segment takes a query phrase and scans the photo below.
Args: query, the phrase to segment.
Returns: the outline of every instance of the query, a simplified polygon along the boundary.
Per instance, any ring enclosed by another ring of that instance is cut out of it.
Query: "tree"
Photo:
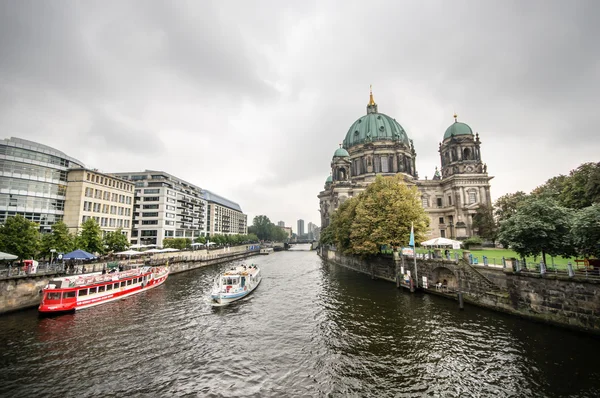
[[[120,228],[115,231],[111,231],[106,233],[104,237],[104,246],[108,252],[118,252],[126,250],[130,246],[126,236],[122,234],[122,229]]]
[[[42,236],[40,248],[40,254],[44,257],[49,257],[52,249],[59,253],[67,253],[74,250],[74,238],[67,226],[64,222],[60,221],[52,225],[52,232],[43,234]]]
[[[573,222],[571,231],[573,239],[573,243],[578,254],[587,257],[593,256],[600,259],[600,204],[594,204],[594,205],[587,207],[576,212],[573,218]]]
[[[265,215],[259,215],[254,217],[253,221],[253,225],[254,229],[251,231],[256,234],[260,240],[267,240],[270,238],[271,226],[272,224],[269,218]]]
[[[600,204],[600,162],[597,162],[593,170],[590,172],[588,180],[586,184],[585,191],[587,197],[590,201],[592,203]]]
[[[570,235],[571,227],[570,223],[571,217],[570,210],[561,206],[553,199],[532,197],[520,205],[516,213],[507,220],[501,221],[498,238],[505,247],[510,247],[523,257],[542,255],[543,260],[547,265],[546,254],[555,255],[565,255],[569,256],[573,254],[573,248]]]
[[[473,217],[473,227],[477,229],[478,236],[493,242],[496,240],[497,232],[497,226],[492,213],[492,208],[484,205],[478,208],[476,213]]]
[[[20,260],[33,258],[37,254],[40,239],[39,234],[39,225],[27,219],[21,215],[17,215],[12,217],[7,218],[4,224],[0,226],[0,251],[9,253],[18,256]]]
[[[595,163],[584,163],[576,169],[571,171],[564,188],[560,196],[560,201],[563,206],[575,209],[581,209],[590,206],[593,202],[592,197],[588,196],[588,183],[591,177],[595,177],[600,165],[596,165]],[[591,193],[593,196],[593,189]]]
[[[495,206],[495,214],[498,223],[507,220],[515,214],[516,214],[517,210],[521,203],[523,203],[525,199],[527,199],[528,195],[521,191],[519,191],[512,194],[506,194],[502,196],[496,201]]]
[[[180,250],[184,250],[189,247],[191,243],[191,239],[189,238],[167,238],[163,240],[163,248],[174,248]]]
[[[96,253],[103,254],[105,250],[102,237],[102,232],[100,227],[94,218],[90,218],[81,225],[82,229],[79,235],[77,236],[76,241],[78,248],[86,251],[92,253]]]
[[[332,241],[338,246],[338,250],[348,254],[367,255],[379,253],[381,246],[386,245],[398,246],[408,243],[411,227],[414,223],[415,236],[417,240],[422,239],[428,227],[429,218],[421,205],[420,196],[416,187],[408,187],[401,176],[387,177],[377,176],[375,181],[368,186],[365,191],[354,198],[346,200],[332,215],[331,223],[322,233],[323,241]]]
[[[408,187],[400,175],[392,177],[377,176],[375,181],[369,185],[365,191],[359,195],[356,207],[356,215],[352,224],[351,241],[351,250],[354,254],[365,255],[379,253],[381,246],[386,245],[399,246],[403,244],[408,244],[411,227],[414,223],[415,240],[420,241],[424,237],[429,225],[429,218],[421,204],[420,195],[416,187]]]

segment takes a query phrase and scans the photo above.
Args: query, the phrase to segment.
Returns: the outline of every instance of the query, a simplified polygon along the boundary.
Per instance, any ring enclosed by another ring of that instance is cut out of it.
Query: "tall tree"
[[[102,237],[102,232],[100,227],[94,218],[90,218],[81,225],[82,229],[79,235],[77,236],[76,241],[79,249],[81,249],[91,253],[96,253],[103,254],[105,250]]]
[[[74,237],[69,231],[67,225],[61,221],[52,225],[52,231],[42,235],[40,250],[40,254],[45,257],[50,256],[51,250],[55,250],[58,253],[66,253],[72,251],[74,248]]]
[[[108,252],[118,252],[126,250],[130,246],[126,236],[122,234],[122,229],[120,228],[115,231],[111,231],[106,233],[103,239],[104,246]]]
[[[593,256],[600,259],[600,204],[595,204],[593,205],[577,211],[573,218],[572,230],[573,242],[577,252],[581,255],[585,257]]]
[[[497,219],[498,223],[507,220],[515,214],[516,214],[518,208],[523,201],[529,196],[522,191],[518,191],[511,194],[506,194],[498,198],[495,204],[495,215]]]
[[[571,241],[571,215],[570,210],[561,206],[554,199],[532,197],[520,205],[516,213],[507,220],[501,221],[498,238],[503,245],[511,248],[523,257],[542,255],[543,260],[547,265],[546,254],[555,255],[565,255],[569,256],[574,253]]]
[[[497,234],[497,226],[492,213],[492,209],[488,206],[482,206],[477,209],[477,213],[473,217],[473,227],[477,229],[477,233],[480,237],[488,240],[495,241]]]
[[[6,219],[5,223],[0,226],[0,251],[16,255],[21,260],[33,258],[37,254],[40,239],[39,234],[39,225],[25,218],[21,215],[17,215]]]
[[[254,226],[253,232],[257,235],[259,239],[264,240],[268,240],[270,237],[270,225],[272,224],[269,218],[265,215],[259,215],[254,217],[253,222],[253,228]]]
[[[343,253],[352,253],[352,247],[351,238],[352,226],[356,217],[356,207],[357,207],[360,195],[358,197],[352,198],[345,201],[340,205],[336,211],[332,214],[330,224],[326,229],[324,239],[329,241],[337,246],[337,249]]]
[[[600,204],[600,162],[598,162],[590,173],[586,185],[585,190],[587,198],[593,203]]]

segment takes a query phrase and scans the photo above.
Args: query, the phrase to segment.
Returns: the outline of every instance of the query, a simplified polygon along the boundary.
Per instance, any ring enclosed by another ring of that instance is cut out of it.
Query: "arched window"
[[[463,152],[464,156],[463,155],[463,159],[468,160],[472,160],[472,153],[470,149],[469,148],[465,148]]]

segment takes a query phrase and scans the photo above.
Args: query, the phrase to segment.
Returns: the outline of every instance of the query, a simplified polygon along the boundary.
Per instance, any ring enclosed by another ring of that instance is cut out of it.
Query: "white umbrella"
[[[14,260],[18,258],[18,256],[2,252],[0,252],[0,260]]]
[[[461,242],[459,241],[449,239],[440,237],[438,238],[434,238],[421,243],[422,246],[456,246],[460,247]]]
[[[173,248],[172,248],[166,248],[159,251],[160,252],[175,252],[180,250]]]
[[[192,243],[191,246],[204,246],[204,244],[202,243]]]
[[[135,245],[131,245],[130,248],[143,248],[148,247],[147,245],[139,244],[133,244]]]
[[[149,253],[157,253],[162,252],[162,250],[154,248],[152,249],[150,249],[143,252],[144,254]]]
[[[206,245],[209,246],[217,244],[214,242],[208,242]]]
[[[143,253],[138,251],[132,250],[130,249],[125,251],[114,253],[117,255],[125,255],[130,256],[142,254]]]

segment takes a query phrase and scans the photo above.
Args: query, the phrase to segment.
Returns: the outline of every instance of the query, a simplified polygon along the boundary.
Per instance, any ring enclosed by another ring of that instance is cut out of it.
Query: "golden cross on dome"
[[[453,116],[455,120],[456,123],[457,121],[457,116],[456,111]]]
[[[370,98],[369,105],[375,105],[375,104],[372,91],[372,85],[370,85]]]

